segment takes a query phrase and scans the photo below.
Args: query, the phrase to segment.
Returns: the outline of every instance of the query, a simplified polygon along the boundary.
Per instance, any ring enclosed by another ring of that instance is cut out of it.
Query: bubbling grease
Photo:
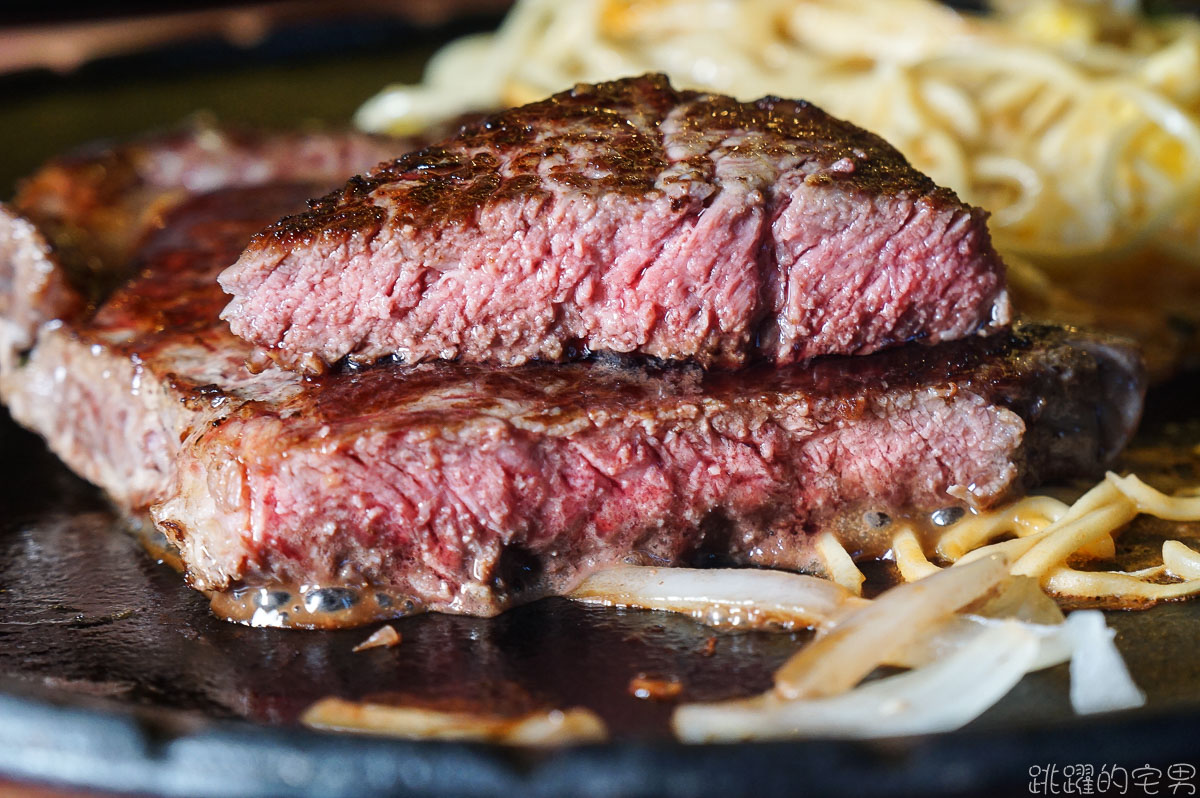
[[[236,585],[222,591],[206,591],[212,612],[221,619],[254,627],[317,629],[333,629],[348,628],[420,614],[426,610],[418,599],[365,585],[336,585],[272,583],[261,585]],[[140,544],[155,561],[182,573],[187,570],[178,550],[148,518],[132,518],[129,525]]]
[[[422,604],[414,598],[395,594],[366,585],[361,586],[275,583],[263,586],[240,586],[209,593],[211,608],[216,615],[226,620],[254,627],[321,629],[349,628],[418,614],[424,611]]]

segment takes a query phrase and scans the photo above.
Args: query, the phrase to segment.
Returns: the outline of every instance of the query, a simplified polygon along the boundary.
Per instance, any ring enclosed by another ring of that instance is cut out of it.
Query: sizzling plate
[[[1042,763],[1157,764],[1200,761],[1200,602],[1110,617],[1135,678],[1150,694],[1146,711],[1082,720],[1069,716],[1064,666],[1033,675],[966,731],[936,737],[864,744],[824,742],[688,747],[669,742],[666,723],[671,706],[633,699],[626,689],[635,673],[680,677],[691,701],[749,693],[769,685],[771,671],[803,636],[721,633],[711,658],[700,654],[713,632],[682,618],[650,613],[593,610],[551,599],[489,621],[431,615],[395,623],[405,640],[398,648],[351,653],[371,629],[324,633],[250,629],[217,621],[173,570],[154,564],[122,530],[97,492],[71,475],[34,437],[20,430],[0,410],[0,774],[108,789],[180,795],[608,795],[942,795],[1025,791],[1030,766]],[[312,117],[339,120],[385,80],[412,79],[435,41],[408,50],[399,39],[388,53],[245,66],[226,72],[161,71],[145,59],[64,78],[5,79],[0,111],[1,186],[69,146],[97,137],[126,135],[176,120],[197,107],[214,108],[222,119],[287,125]],[[428,705],[518,710],[540,705],[590,707],[609,723],[615,743],[539,754],[476,745],[415,743],[313,732],[294,724],[304,706],[329,694],[353,699],[379,694]],[[1200,440],[1200,425],[1171,425],[1193,416],[1197,377],[1160,392],[1146,440],[1171,443],[1186,470],[1198,467],[1188,448]]]

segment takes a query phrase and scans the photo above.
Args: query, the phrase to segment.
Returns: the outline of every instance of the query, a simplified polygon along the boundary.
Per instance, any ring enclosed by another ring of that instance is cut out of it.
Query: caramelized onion
[[[1152,515],[1161,519],[1175,521],[1200,521],[1200,497],[1187,497],[1169,496],[1151,487],[1134,475],[1122,477],[1109,471],[1105,481],[1116,488],[1123,495],[1136,505],[1138,511]]]
[[[321,729],[358,732],[409,739],[479,741],[504,744],[538,746],[601,741],[607,738],[606,728],[597,715],[585,709],[555,710],[531,713],[514,718],[462,712],[447,712],[421,708],[356,702],[330,697],[319,701],[306,710],[301,719],[305,725]]]
[[[1041,577],[1081,548],[1108,535],[1108,529],[1121,526],[1133,519],[1137,514],[1136,508],[1128,502],[1114,502],[1070,520],[1064,519],[1048,527],[1040,534],[1044,536],[1013,564],[1012,572],[1017,575]]]
[[[1148,607],[1160,602],[1180,599],[1200,594],[1200,579],[1165,584],[1145,581],[1132,574],[1106,571],[1083,571],[1062,566],[1052,569],[1042,583],[1051,595],[1065,599],[1080,600],[1113,609],[1136,609]]]
[[[912,527],[906,525],[894,534],[892,544],[892,553],[897,567],[905,581],[915,581],[942,570],[930,561],[925,555],[918,537]]]
[[[861,595],[865,577],[845,548],[833,534],[827,531],[818,535],[814,543],[814,548],[825,570],[826,576],[832,581],[846,588],[855,595]]]
[[[1012,534],[1021,537],[1040,531],[1048,525],[1064,516],[1069,509],[1066,504],[1048,496],[1030,496],[1013,503],[999,510],[966,517],[951,527],[937,540],[936,553],[941,559],[951,562],[956,561],[969,552],[987,544],[1001,535]]]

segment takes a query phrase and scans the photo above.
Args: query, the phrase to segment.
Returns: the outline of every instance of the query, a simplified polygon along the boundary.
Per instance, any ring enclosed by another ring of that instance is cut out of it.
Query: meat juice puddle
[[[407,617],[424,611],[420,603],[410,597],[398,596],[366,586],[324,586],[313,584],[276,584],[265,587],[242,586],[208,593],[212,612],[226,620],[254,627],[317,629],[336,629],[362,626],[370,623]]]
[[[253,627],[312,629],[337,629],[357,627],[418,614],[424,611],[423,605],[411,597],[398,595],[366,586],[275,583],[263,586],[236,586],[223,591],[204,591],[209,599],[212,612],[223,620]],[[132,525],[135,536],[148,554],[155,560],[181,573],[186,569],[176,547],[148,520],[135,520]]]

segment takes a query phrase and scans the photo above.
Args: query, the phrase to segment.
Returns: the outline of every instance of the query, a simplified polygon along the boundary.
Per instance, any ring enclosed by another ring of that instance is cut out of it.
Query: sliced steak
[[[57,159],[23,182],[11,205],[0,204],[0,393],[26,423],[46,435],[53,449],[82,475],[103,487],[125,509],[142,508],[164,493],[178,445],[164,431],[182,429],[185,414],[176,394],[159,395],[166,388],[149,379],[143,386],[141,357],[154,345],[178,346],[162,359],[195,357],[192,375],[207,374],[229,387],[244,374],[245,347],[229,346],[229,331],[215,319],[226,298],[213,290],[218,264],[205,274],[186,264],[159,263],[155,268],[175,278],[129,281],[145,261],[149,252],[141,248],[148,231],[158,230],[173,207],[220,187],[229,207],[212,206],[208,216],[191,214],[200,231],[196,247],[239,249],[264,220],[303,206],[304,198],[411,146],[411,141],[350,133],[277,133],[196,126],[117,145],[99,143]],[[114,329],[103,320],[131,302],[140,302],[141,316],[136,328]],[[126,292],[94,316],[96,304],[121,284]],[[17,368],[33,358],[30,370]],[[237,191],[263,185],[261,191]]]
[[[0,317],[18,320],[26,337],[35,318],[61,318],[86,309],[80,298],[96,302],[125,278],[135,249],[147,231],[158,226],[165,211],[194,194],[217,188],[252,186],[275,182],[305,183],[309,192],[325,190],[356,171],[364,170],[412,147],[414,140],[340,132],[267,133],[197,124],[182,129],[152,135],[121,145],[98,143],[57,159],[23,182],[11,208],[2,210],[5,227],[18,233],[1,246],[22,248],[0,253],[7,264],[0,272],[0,288],[6,287],[5,280],[16,280],[16,290],[0,292]],[[56,250],[57,269],[39,267],[43,253]],[[24,216],[36,226],[23,233],[17,216]],[[74,286],[78,295],[68,300],[62,285]]]
[[[812,369],[766,369],[724,378],[695,368],[658,370],[596,361],[508,368],[442,363],[332,376],[282,402],[245,405],[196,437],[182,452],[178,486],[153,514],[183,549],[194,583],[213,590],[246,583],[368,584],[439,610],[490,615],[515,602],[568,591],[592,570],[628,559],[678,565],[712,554],[727,562],[819,571],[810,540],[822,527],[838,530],[858,555],[882,555],[892,534],[861,522],[868,511],[901,517],[968,503],[984,507],[1020,493],[1029,482],[1094,472],[1123,440],[1139,401],[1127,354],[1057,329],[1036,329],[965,344],[823,361]]]
[[[859,555],[879,554],[890,534],[857,522],[868,511],[910,516],[952,505],[990,506],[1034,482],[1095,472],[1126,442],[1141,410],[1141,380],[1135,355],[1105,338],[1040,326],[931,347],[910,346],[862,357],[824,359],[808,367],[757,367],[733,375],[687,366],[663,368],[607,355],[565,365],[534,364],[504,369],[469,363],[390,364],[307,379],[273,365],[253,374],[244,365],[253,349],[216,318],[224,298],[214,279],[259,225],[298,204],[304,186],[271,184],[215,190],[178,203],[140,243],[127,280],[90,316],[40,324],[31,350],[0,369],[0,390],[15,419],[41,433],[60,456],[131,512],[150,506],[159,525],[181,550],[192,584],[207,591],[275,600],[278,590],[242,592],[247,586],[303,584],[336,605],[340,589],[370,587],[378,612],[406,612],[415,606],[487,616],[515,603],[568,590],[591,570],[629,558],[674,564],[715,556],[729,562],[812,569],[812,534],[834,528]]]
[[[533,359],[557,361],[601,350],[730,367],[761,359],[783,365],[829,354],[862,354],[914,339],[933,344],[995,329],[1010,320],[1002,264],[991,245],[983,214],[915,170],[886,142],[805,102],[770,98],[742,104],[728,97],[673,90],[664,76],[646,76],[576,89],[466,125],[458,135],[383,166],[262,232],[220,280],[233,299],[224,314],[236,334],[271,351],[286,366],[314,369],[347,356],[365,363],[392,354],[408,364],[440,358],[514,365]]]

